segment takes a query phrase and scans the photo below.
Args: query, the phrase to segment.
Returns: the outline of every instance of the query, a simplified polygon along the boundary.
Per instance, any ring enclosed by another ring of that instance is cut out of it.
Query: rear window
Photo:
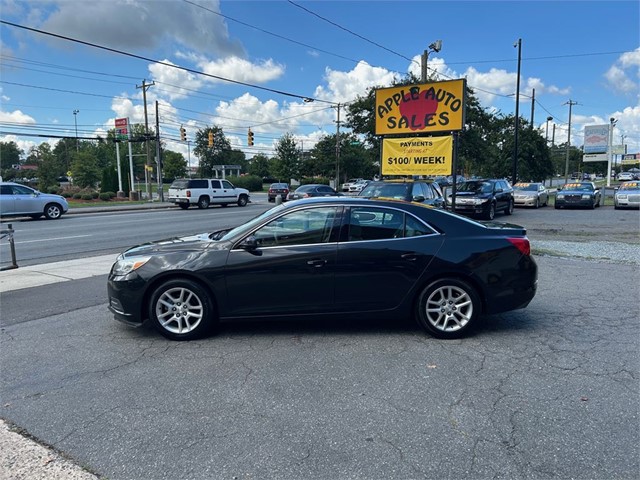
[[[392,184],[386,183],[382,184],[378,183],[373,183],[365,187],[361,193],[360,196],[372,198],[377,197],[392,198],[402,200],[409,197],[409,191],[410,185],[400,183],[396,184]]]
[[[189,188],[201,188],[205,189],[209,187],[208,180],[204,179],[177,179],[171,184],[170,188],[182,189]]]
[[[273,189],[287,189],[288,187],[289,186],[285,183],[273,183],[275,184],[271,184],[270,188]]]
[[[188,184],[189,180],[187,179],[177,179],[171,184],[170,188],[174,188],[179,189],[184,188],[188,188]]]

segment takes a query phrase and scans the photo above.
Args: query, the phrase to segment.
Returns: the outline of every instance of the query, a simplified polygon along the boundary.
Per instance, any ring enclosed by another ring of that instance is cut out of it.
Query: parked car
[[[2,182],[0,185],[0,217],[5,217],[28,216],[35,219],[42,217],[43,215],[48,219],[58,219],[69,210],[68,201],[63,196],[52,194],[42,193],[35,189],[21,184],[10,182]]]
[[[614,194],[614,209],[629,208],[633,208],[637,209],[640,208],[640,181],[629,181],[621,184],[616,190]]]
[[[535,208],[548,205],[548,191],[542,183],[532,182],[534,183],[518,183],[513,186],[514,194],[514,206],[530,206]]]
[[[299,187],[294,191],[289,193],[287,200],[295,200],[313,197],[334,196],[342,195],[335,191],[332,187],[322,184],[307,184]]]
[[[289,193],[289,185],[286,183],[272,183],[269,188],[268,193],[268,202],[275,202],[276,198],[279,197],[284,201],[286,200]]]
[[[236,204],[242,207],[246,206],[250,199],[250,195],[247,189],[235,187],[231,182],[223,179],[211,179],[190,178],[186,179],[176,179],[170,186],[168,192],[168,201],[174,203],[183,209],[187,209],[192,205],[196,205],[201,209],[206,209],[212,204],[217,204],[225,207],[230,204]]]
[[[564,185],[557,190],[555,202],[555,209],[570,207],[585,207],[593,209],[599,206],[601,198],[601,193],[597,186],[592,182],[578,182],[568,183]]]
[[[347,181],[340,186],[340,190],[343,192],[347,192],[349,191],[349,187],[354,184],[364,180],[363,178],[352,178]]]
[[[514,206],[514,191],[508,181],[501,179],[478,179],[464,182],[457,187],[455,202],[455,212],[470,216],[478,216],[485,219],[493,220],[497,211],[502,211],[507,215],[512,215]],[[447,197],[447,205],[453,205],[453,198],[451,193]]]
[[[622,181],[630,181],[634,180],[634,176],[632,172],[620,172],[617,177],[617,180]]]
[[[475,326],[480,315],[498,313],[526,307],[535,295],[537,286],[537,266],[530,254],[530,244],[523,227],[500,223],[482,224],[444,210],[414,203],[341,196],[330,198],[315,198],[281,204],[236,228],[146,244],[131,248],[119,255],[108,276],[108,307],[117,320],[136,326],[148,319],[165,337],[176,340],[189,340],[206,334],[219,322],[264,318],[323,318],[355,316],[394,318],[413,316],[432,335],[442,338],[455,338],[466,334]]]
[[[350,185],[348,191],[349,195],[357,195],[371,182],[368,180],[361,180]]]
[[[360,192],[359,196],[370,198],[388,198],[405,201],[423,203],[434,206],[439,208],[443,208],[445,203],[443,194],[439,184],[430,181],[398,180],[372,181]]]

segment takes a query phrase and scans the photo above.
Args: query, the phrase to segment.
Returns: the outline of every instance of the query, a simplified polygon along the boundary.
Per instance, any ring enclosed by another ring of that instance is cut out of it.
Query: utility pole
[[[568,183],[569,162],[570,144],[571,130],[572,110],[572,106],[579,104],[570,100],[564,104],[569,104],[569,110],[568,133],[568,137],[566,149],[565,172],[565,183]]]
[[[340,184],[339,180],[340,178],[339,172],[340,154],[340,103],[338,103],[336,109],[337,107],[337,119],[336,123],[337,127],[336,140],[336,181],[335,190],[339,192]]]
[[[145,166],[145,177],[147,197],[148,201],[152,201],[151,194],[151,187],[149,173],[149,168],[151,168],[150,148],[149,143],[148,116],[147,111],[146,90],[152,86],[155,85],[155,81],[150,84],[147,84],[144,78],[141,86],[136,85],[136,88],[142,88],[143,94],[144,109],[145,123],[145,142],[146,148],[147,158]]]
[[[518,48],[517,75],[516,97],[515,118],[515,126],[514,149],[513,159],[512,184],[515,184],[517,180],[517,168],[518,146],[519,120],[519,106],[520,84],[521,53],[521,38],[513,46]]]
[[[159,130],[159,103],[156,99],[155,105],[156,123],[156,152],[157,174],[157,183],[159,199],[162,203],[164,200],[163,183],[161,149]]]
[[[535,89],[536,88],[532,89],[532,93],[531,110],[531,129],[533,129],[534,125],[534,117],[535,97]]]

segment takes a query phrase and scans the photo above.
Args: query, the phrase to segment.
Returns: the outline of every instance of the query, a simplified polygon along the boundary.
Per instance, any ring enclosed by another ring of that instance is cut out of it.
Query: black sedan
[[[111,270],[108,281],[109,308],[117,320],[138,326],[148,319],[166,337],[177,340],[193,339],[209,332],[217,322],[263,318],[291,318],[363,315],[367,318],[413,316],[430,333],[439,338],[456,338],[470,331],[483,313],[498,313],[526,307],[537,292],[537,270],[525,229],[519,226],[494,222],[483,224],[444,210],[414,203],[353,197],[309,199],[278,205],[245,224],[233,229],[146,244],[129,249],[120,255]]]
[[[489,220],[493,220],[497,211],[502,211],[507,215],[512,215],[514,207],[514,192],[508,181],[501,179],[476,179],[463,182],[457,188],[455,203],[452,194],[447,195],[448,206],[455,204],[455,212],[471,216],[477,216]]]
[[[341,195],[331,187],[327,185],[321,184],[307,184],[299,187],[294,191],[289,193],[287,200],[295,200],[314,197],[336,196]]]
[[[554,208],[557,209],[568,207],[584,207],[594,209],[599,206],[601,198],[601,193],[597,186],[592,182],[573,182],[564,185],[558,189],[556,196]]]

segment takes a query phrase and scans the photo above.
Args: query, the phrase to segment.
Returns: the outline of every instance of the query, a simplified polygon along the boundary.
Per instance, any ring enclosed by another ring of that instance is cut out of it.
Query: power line
[[[304,101],[315,101],[334,105],[335,102],[324,100],[283,91],[231,79],[203,72],[193,69],[165,62],[120,50],[65,36],[17,24],[0,19],[0,23],[33,32],[76,43],[138,59],[176,69],[231,83],[274,93],[281,95],[300,99]]]

